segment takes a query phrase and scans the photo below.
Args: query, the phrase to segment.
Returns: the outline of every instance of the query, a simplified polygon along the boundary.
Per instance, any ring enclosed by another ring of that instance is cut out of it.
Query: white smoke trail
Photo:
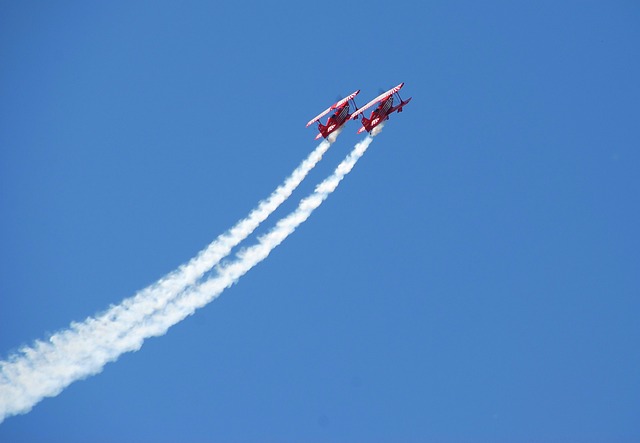
[[[344,128],[344,126],[341,127],[328,135],[327,139],[330,143],[334,143],[337,139],[337,138],[340,134]]]
[[[260,238],[257,244],[239,253],[237,260],[217,267],[217,275],[184,293],[179,297],[165,300],[165,306],[157,306],[156,312],[141,319],[137,312],[125,308],[115,317],[90,318],[80,324],[73,324],[71,328],[56,334],[47,342],[37,341],[33,347],[25,348],[5,362],[0,362],[0,422],[10,415],[27,412],[44,397],[56,395],[73,382],[101,371],[105,363],[116,360],[122,353],[140,349],[146,338],[164,334],[169,328],[211,301],[262,260],[303,222],[335,190],[342,179],[349,173],[368,147],[373,139],[368,135],[338,166],[334,173],[316,187],[315,192],[300,202],[298,208],[288,216],[280,220],[270,232]],[[129,325],[128,329],[121,327],[121,323]]]
[[[5,361],[0,361],[0,423],[9,415],[27,412],[43,397],[56,395],[73,380],[98,372],[101,367],[94,367],[87,373],[83,363],[101,354],[111,355],[109,351],[102,351],[101,343],[115,337],[126,335],[127,331],[164,306],[186,288],[195,283],[253,231],[290,196],[330,147],[331,141],[324,140],[269,197],[261,202],[249,215],[215,240],[188,262],[153,284],[96,317],[91,317],[80,323],[72,323],[69,329],[53,334],[47,342],[38,341],[31,347],[25,347]],[[30,366],[41,365],[47,368],[38,379],[29,376]],[[14,386],[20,386],[21,392],[15,391]]]
[[[384,126],[384,123],[381,123],[373,128],[371,131],[371,136],[374,137],[381,133]]]
[[[216,298],[227,288],[236,283],[238,279],[263,260],[301,224],[308,219],[312,213],[337,187],[342,180],[353,168],[359,159],[366,151],[373,140],[372,136],[368,136],[356,145],[354,149],[338,166],[332,175],[319,184],[311,195],[301,201],[297,209],[286,217],[278,221],[275,227],[259,239],[258,244],[238,252],[236,260],[216,267],[217,275],[187,290],[155,315],[148,318],[145,322],[140,324],[126,337],[121,338],[127,342],[128,350],[139,349],[146,338],[165,334],[170,327],[179,322]]]
[[[149,315],[155,310],[165,305],[167,300],[178,294],[188,286],[193,284],[221,260],[229,254],[231,250],[247,237],[287,199],[322,158],[331,145],[330,141],[324,140],[318,146],[268,198],[260,202],[256,208],[245,218],[217,238],[188,262],[147,288],[141,291],[134,296],[111,308],[102,315],[106,321],[110,322],[121,313],[126,313],[128,318],[134,309],[137,314],[132,316],[131,321],[138,321],[138,315]]]

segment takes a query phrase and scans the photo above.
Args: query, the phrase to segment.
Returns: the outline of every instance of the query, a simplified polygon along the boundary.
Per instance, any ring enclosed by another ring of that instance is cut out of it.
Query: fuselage
[[[369,120],[363,117],[362,122],[364,128],[368,133],[374,128],[387,119],[389,115],[393,110],[393,96],[389,96],[387,99],[382,101],[375,110],[373,110],[371,114]]]
[[[348,104],[335,111],[335,112],[328,120],[326,125],[320,125],[319,128],[322,135],[325,138],[331,133],[338,129],[345,123],[349,116],[349,106]]]

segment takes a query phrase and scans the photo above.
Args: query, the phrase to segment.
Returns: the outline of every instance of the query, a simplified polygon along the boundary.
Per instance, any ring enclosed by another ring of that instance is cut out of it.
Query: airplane
[[[355,112],[351,115],[351,119],[357,119],[364,111],[377,103],[380,103],[377,108],[373,110],[369,119],[362,115],[362,122],[363,127],[359,129],[357,133],[361,133],[364,131],[370,132],[381,123],[389,119],[389,115],[395,112],[402,112],[404,106],[410,102],[412,98],[410,98],[405,101],[402,100],[398,92],[403,87],[404,82],[383,93]],[[400,102],[397,106],[393,106],[394,94],[397,96]]]
[[[351,114],[349,114],[349,102],[353,103],[354,108],[357,109],[354,98],[360,91],[359,89],[347,97],[339,101],[311,120],[307,123],[306,127],[309,127],[313,123],[318,122],[318,128],[320,133],[315,137],[316,140],[322,137],[327,138],[332,133],[336,131],[343,126],[345,122],[351,118]],[[323,125],[319,120],[334,109],[335,110],[334,114],[328,118],[326,125]]]

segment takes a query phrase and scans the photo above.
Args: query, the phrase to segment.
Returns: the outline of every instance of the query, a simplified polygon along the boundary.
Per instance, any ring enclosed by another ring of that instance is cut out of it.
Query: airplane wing
[[[331,108],[332,109],[336,109],[345,105],[348,101],[352,99],[359,94],[360,90],[358,90],[356,91],[347,97],[334,104]]]
[[[403,86],[404,82],[397,86],[381,94],[365,105],[352,114],[351,119],[356,119],[357,116],[369,108],[377,103],[386,99],[391,95],[399,91]]]
[[[306,127],[307,127],[314,123],[334,109],[331,107],[329,108],[328,108],[320,114],[315,117],[307,123]]]
[[[331,111],[335,109],[339,108],[347,104],[347,102],[355,97],[360,91],[359,89],[347,97],[339,101],[308,122],[306,126],[307,127],[314,123],[323,117]]]

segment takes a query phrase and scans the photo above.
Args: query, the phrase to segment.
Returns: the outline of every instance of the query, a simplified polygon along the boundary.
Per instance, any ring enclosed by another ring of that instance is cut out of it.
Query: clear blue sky
[[[414,97],[404,113],[395,115],[336,193],[272,255],[206,308],[93,376],[36,405],[29,414],[7,418],[0,426],[0,442],[380,441],[638,441],[640,401],[640,177],[640,8],[637,2],[421,2],[403,2],[115,2],[4,2],[0,10],[0,357],[121,301],[186,261],[266,197],[315,146],[315,129],[303,125],[341,96],[361,88],[358,105],[404,80],[403,97]],[[264,232],[327,176],[359,139],[352,121],[305,183],[259,232]]]

